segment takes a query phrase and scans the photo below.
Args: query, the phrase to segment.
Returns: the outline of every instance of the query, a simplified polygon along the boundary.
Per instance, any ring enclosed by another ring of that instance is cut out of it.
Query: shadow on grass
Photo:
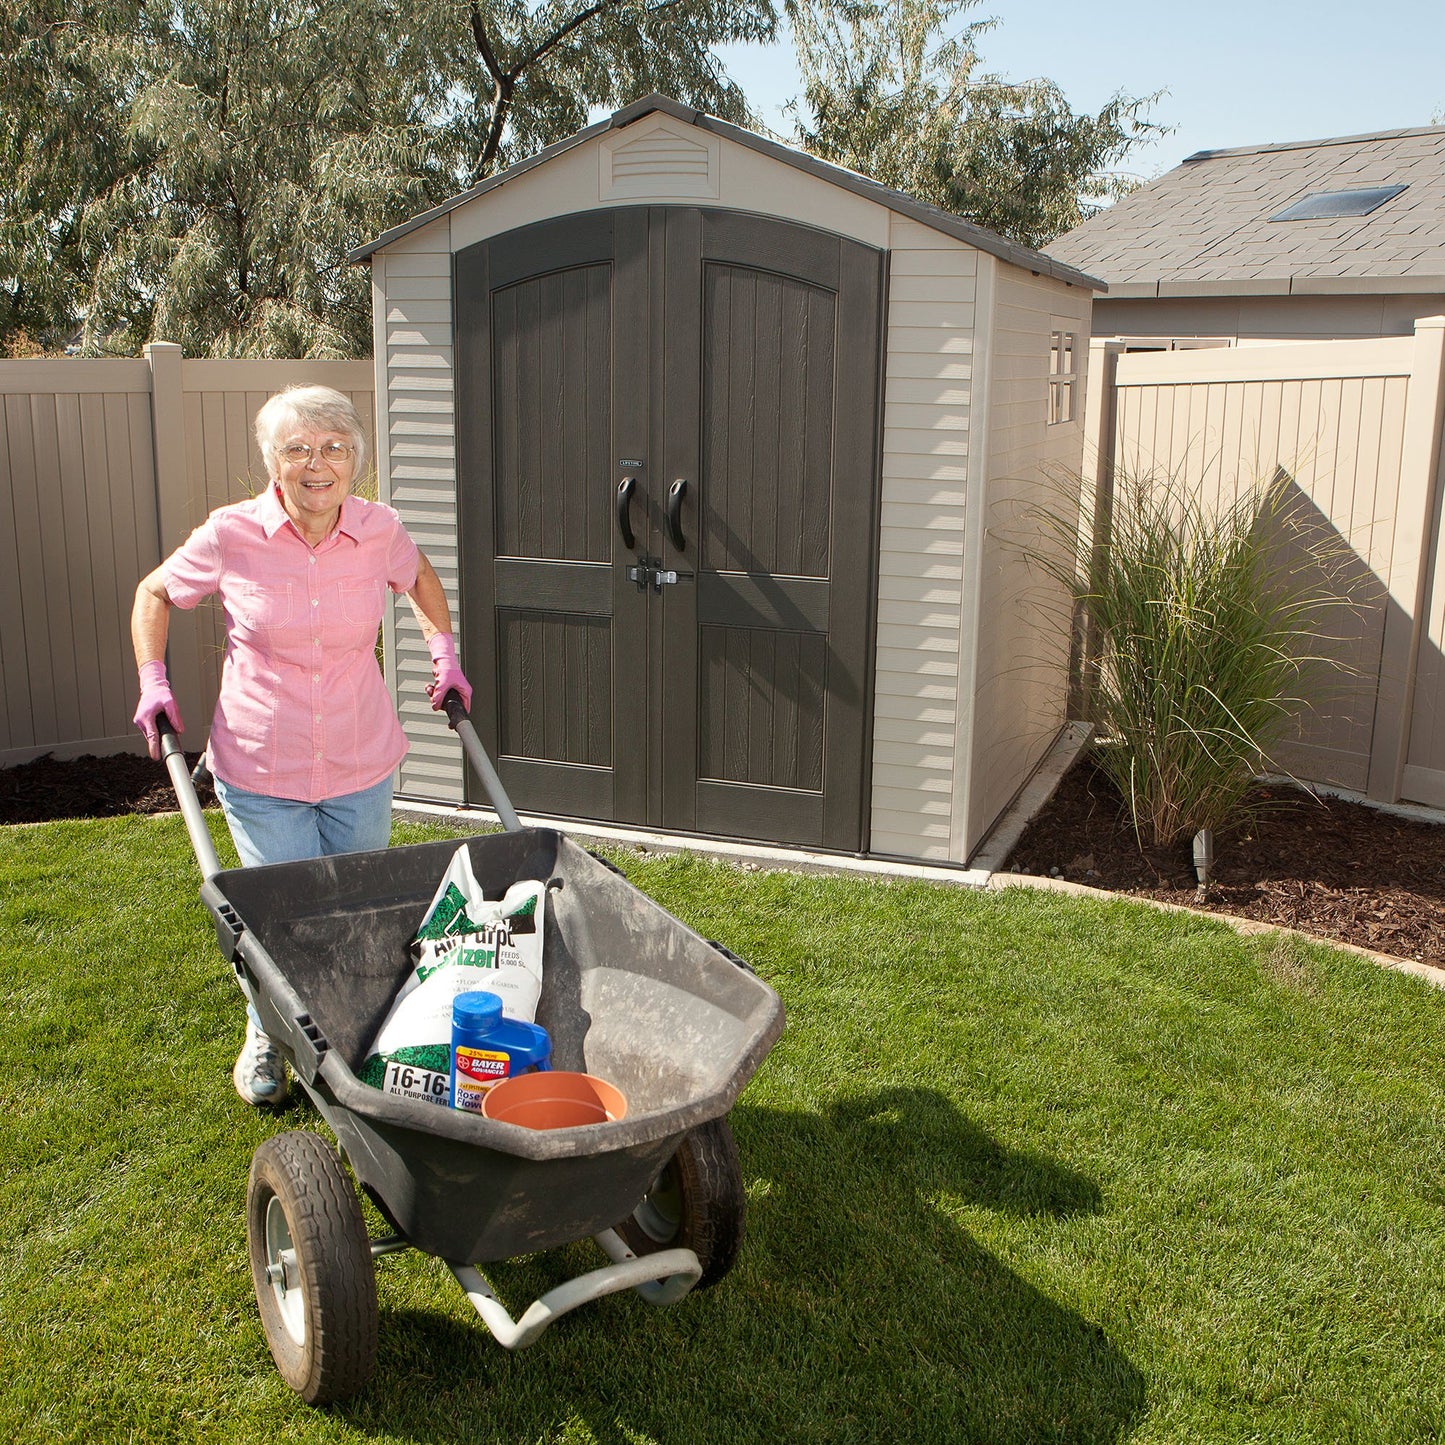
[[[1019,1276],[977,1242],[963,1221],[999,1211],[1024,1222],[1043,1254],[1050,1234],[1102,1206],[1093,1181],[1053,1161],[1007,1149],[964,1118],[946,1097],[924,1089],[896,1088],[841,1100],[817,1114],[741,1106],[732,1115],[750,1193],[748,1232],[739,1266],[718,1288],[657,1312],[629,1295],[599,1302],[559,1322],[532,1350],[508,1356],[483,1329],[413,1310],[384,1309],[378,1374],[366,1394],[339,1411],[352,1425],[422,1442],[583,1439],[622,1445],[645,1441],[1116,1441],[1128,1434],[1144,1412],[1144,1378],[1099,1329]],[[567,1275],[597,1264],[590,1245],[490,1267],[489,1275],[516,1310]]]

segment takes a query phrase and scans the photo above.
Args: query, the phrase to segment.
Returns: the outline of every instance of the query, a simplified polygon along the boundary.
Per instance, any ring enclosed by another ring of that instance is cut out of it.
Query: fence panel
[[[0,714],[0,763],[22,761],[46,751],[68,756],[129,748],[135,683],[128,638],[129,599],[137,579],[157,563],[158,539],[149,408],[150,374],[145,361],[66,360],[0,361],[0,514],[8,524],[0,528],[0,682],[5,701]]]
[[[1416,466],[1425,470],[1429,483],[1425,537],[1428,565],[1419,587],[1421,625],[1411,639],[1413,653],[1408,732],[1402,755],[1399,791],[1405,799],[1445,809],[1445,516],[1445,377],[1445,325],[1437,321],[1432,344],[1423,346],[1417,372],[1433,368],[1437,391],[1433,412],[1419,404],[1419,435],[1412,449]]]
[[[370,458],[374,460],[373,370],[370,361],[323,362],[211,359],[185,359],[179,365],[178,390],[158,391],[161,426],[173,433],[185,459],[184,482],[172,490],[173,504],[162,507],[162,547],[167,554],[216,508],[252,495],[265,483],[266,471],[253,434],[255,414],[271,394],[294,381],[326,384],[348,395],[362,418]],[[211,599],[199,605],[189,617],[173,612],[170,660],[182,714],[203,727],[215,706],[224,649],[224,617],[219,603]],[[356,489],[364,495],[376,495],[364,481]]]
[[[1168,475],[1207,501],[1230,502],[1253,483],[1283,473],[1291,479],[1311,525],[1342,557],[1341,579],[1350,600],[1321,627],[1321,652],[1342,664],[1336,682],[1315,690],[1279,760],[1300,778],[1349,788],[1392,801],[1419,791],[1424,758],[1445,769],[1445,752],[1433,720],[1445,698],[1445,669],[1439,664],[1445,599],[1438,603],[1427,635],[1422,612],[1427,561],[1438,545],[1435,472],[1440,450],[1422,457],[1421,436],[1439,433],[1439,323],[1425,322],[1416,337],[1116,356],[1110,392],[1098,437],[1109,453],[1100,460],[1125,475]]]
[[[373,435],[372,363],[182,360],[179,347],[156,345],[144,360],[56,359],[0,361],[0,704],[0,767],[50,753],[59,757],[138,750],[143,746],[130,722],[137,687],[128,625],[135,586],[213,508],[249,494],[266,477],[250,433],[255,412],[270,393],[295,380],[322,382],[349,394]],[[218,610],[196,609],[200,616],[173,613],[170,670],[191,743],[202,739],[219,683],[222,642]]]

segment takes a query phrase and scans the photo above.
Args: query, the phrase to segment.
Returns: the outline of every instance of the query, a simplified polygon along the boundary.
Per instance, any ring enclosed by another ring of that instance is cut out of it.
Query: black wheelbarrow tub
[[[409,1243],[452,1262],[486,1263],[595,1235],[631,1214],[690,1129],[725,1115],[782,1031],[783,1007],[774,991],[560,832],[529,827],[522,831],[216,873],[202,888],[224,951],[251,988],[259,1015],[339,1140],[360,1182]],[[492,897],[520,878],[546,881],[544,980],[537,1020],[552,1034],[554,1068],[583,1070],[616,1084],[628,1098],[627,1116],[618,1122],[539,1132],[427,1103],[388,1096],[360,1082],[355,1075],[410,965],[408,945],[456,848],[465,840],[477,879]]]

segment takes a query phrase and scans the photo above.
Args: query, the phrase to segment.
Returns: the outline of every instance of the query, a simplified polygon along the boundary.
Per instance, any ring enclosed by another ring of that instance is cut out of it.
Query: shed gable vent
[[[715,138],[664,117],[652,116],[604,139],[600,149],[600,191],[602,200],[626,198],[716,198],[720,194],[718,175],[719,147]]]

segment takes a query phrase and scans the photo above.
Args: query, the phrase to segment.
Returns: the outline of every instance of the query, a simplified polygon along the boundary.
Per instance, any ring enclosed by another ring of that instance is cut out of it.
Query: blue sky
[[[1042,75],[1057,81],[1075,109],[1098,109],[1119,88],[1138,95],[1167,89],[1151,116],[1175,130],[1135,155],[1127,168],[1149,179],[1198,150],[1318,138],[1427,124],[1445,109],[1445,4],[1440,0],[1375,0],[1347,5],[1331,0],[1220,0],[1191,6],[1164,0],[1118,0],[1106,6],[1056,0],[984,0],[964,18],[996,17],[1000,23],[980,45],[985,68],[1017,80]],[[728,47],[724,61],[773,129],[786,136],[792,127],[780,107],[800,89],[790,47]]]

